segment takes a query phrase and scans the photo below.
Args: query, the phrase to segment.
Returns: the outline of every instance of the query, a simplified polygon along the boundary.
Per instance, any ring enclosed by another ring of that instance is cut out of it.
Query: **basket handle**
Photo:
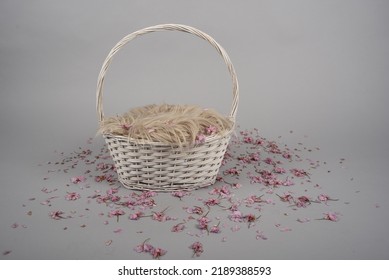
[[[115,54],[130,41],[141,35],[159,31],[180,31],[192,34],[198,36],[198,37],[207,41],[214,47],[224,60],[230,74],[232,81],[232,93],[233,97],[231,110],[230,114],[230,118],[235,121],[238,104],[239,94],[239,86],[235,70],[229,57],[225,50],[210,36],[203,32],[195,28],[189,26],[178,24],[162,24],[145,28],[132,33],[121,39],[110,51],[103,64],[100,72],[98,78],[96,96],[97,99],[96,106],[98,117],[100,122],[103,121],[104,117],[102,102],[103,89],[105,76],[109,66]]]

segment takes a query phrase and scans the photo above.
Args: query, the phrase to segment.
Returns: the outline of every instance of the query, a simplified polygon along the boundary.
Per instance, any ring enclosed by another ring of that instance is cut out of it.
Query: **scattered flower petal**
[[[258,230],[255,232],[257,233],[256,238],[257,240],[261,239],[263,240],[267,240],[268,238],[264,235],[262,231]]]
[[[75,176],[77,177],[72,177],[71,180],[72,183],[76,184],[81,183],[86,181],[86,178],[83,176]]]
[[[132,220],[138,220],[142,217],[144,213],[140,211],[137,212],[132,214],[130,214],[129,219]]]
[[[19,224],[17,223],[13,223],[11,226],[11,228],[15,228],[14,229],[19,227]]]
[[[76,200],[80,198],[80,194],[79,194],[75,192],[69,192],[71,193],[67,193],[67,195],[65,197],[66,200],[72,201]]]
[[[217,133],[218,130],[217,127],[211,125],[207,127],[205,132],[206,132],[207,135],[211,135]]]
[[[232,232],[236,232],[240,230],[241,229],[240,226],[236,225],[234,225],[231,229]]]
[[[56,211],[53,211],[49,213],[49,215],[52,219],[57,220],[64,219],[63,214],[65,213],[59,210]]]
[[[297,221],[301,223],[303,223],[310,222],[310,218],[298,218]]]
[[[329,213],[324,213],[324,218],[322,219],[331,221],[335,222],[339,221],[339,216],[338,216],[339,214],[332,212],[327,212]]]
[[[119,216],[123,215],[126,213],[123,210],[119,209],[113,209],[115,210],[111,210],[108,215],[110,217],[115,216],[117,217],[117,221],[119,221]]]
[[[184,223],[180,223],[178,224],[173,226],[171,230],[173,232],[180,232],[184,230],[185,229],[185,225]]]
[[[305,170],[301,169],[294,168],[290,170],[293,175],[297,177],[309,177],[308,173]]]
[[[167,253],[167,251],[163,249],[159,248],[153,248],[150,252],[154,259],[159,259],[159,258]]]
[[[189,248],[193,250],[193,255],[192,257],[196,256],[198,257],[204,252],[203,245],[203,244],[197,241],[198,242],[194,242]]]
[[[153,246],[146,242],[150,240],[148,239],[146,240],[142,243],[143,244],[137,245],[134,249],[135,251],[139,253],[145,252],[147,253],[151,252],[154,248]]]
[[[204,134],[200,134],[196,136],[195,142],[197,145],[205,143],[206,137]]]

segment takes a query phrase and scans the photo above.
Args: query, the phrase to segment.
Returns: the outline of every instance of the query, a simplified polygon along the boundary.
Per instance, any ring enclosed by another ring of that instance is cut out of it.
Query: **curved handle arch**
[[[233,94],[230,118],[235,122],[239,99],[239,86],[236,73],[233,65],[226,51],[209,35],[195,28],[189,26],[178,24],[161,24],[141,29],[122,38],[111,50],[104,61],[98,77],[96,96],[96,106],[99,122],[103,121],[104,117],[102,99],[104,82],[106,73],[115,54],[129,42],[139,36],[154,32],[165,31],[179,31],[192,34],[208,42],[214,47],[223,59],[229,71],[232,81],[232,96]]]

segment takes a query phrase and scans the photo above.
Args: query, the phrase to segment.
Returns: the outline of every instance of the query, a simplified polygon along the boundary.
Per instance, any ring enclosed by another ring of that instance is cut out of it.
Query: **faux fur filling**
[[[224,135],[232,130],[234,123],[229,118],[222,115],[212,109],[205,109],[195,105],[176,105],[163,104],[159,105],[149,105],[132,109],[128,112],[119,116],[105,118],[100,124],[99,133],[128,137],[129,140],[144,143],[150,142],[157,143],[169,144],[180,147],[198,145],[204,143],[207,137],[214,136]]]

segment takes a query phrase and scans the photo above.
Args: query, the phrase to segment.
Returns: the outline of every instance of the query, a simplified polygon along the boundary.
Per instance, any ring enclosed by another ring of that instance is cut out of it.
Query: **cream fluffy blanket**
[[[227,117],[223,116],[212,109],[206,109],[193,105],[175,105],[163,104],[161,105],[151,105],[135,108],[120,116],[110,117],[104,119],[100,124],[99,132],[103,134],[108,134],[128,137],[133,141],[139,141],[140,143],[151,142],[170,144],[181,147],[201,144],[205,142],[207,137],[212,136],[223,135],[231,131],[234,123]]]

